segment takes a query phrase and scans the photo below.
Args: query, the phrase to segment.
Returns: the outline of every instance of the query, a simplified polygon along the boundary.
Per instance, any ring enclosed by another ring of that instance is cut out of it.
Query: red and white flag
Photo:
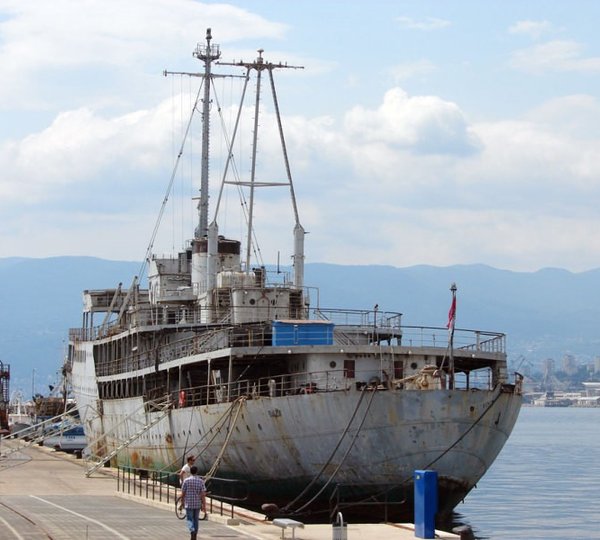
[[[456,315],[456,296],[454,295],[452,299],[452,302],[449,310],[447,328],[451,330],[455,329],[454,328]]]

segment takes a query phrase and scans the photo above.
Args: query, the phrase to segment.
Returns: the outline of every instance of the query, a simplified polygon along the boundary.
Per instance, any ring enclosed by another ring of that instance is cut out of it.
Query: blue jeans
[[[198,532],[198,525],[200,508],[186,508],[186,519],[189,531],[192,533]]]

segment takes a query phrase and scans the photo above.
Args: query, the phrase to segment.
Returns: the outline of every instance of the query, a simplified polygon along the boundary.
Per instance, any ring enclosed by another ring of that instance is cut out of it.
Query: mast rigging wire
[[[199,101],[202,88],[205,81],[203,80],[199,87],[199,88],[192,111],[185,129],[184,136],[174,165],[166,192],[161,205],[160,209],[145,255],[144,259],[140,267],[139,276],[143,276],[152,251],[153,246],[163,217],[166,205],[169,200],[169,195],[171,192],[181,159],[186,141],[190,130],[192,121],[196,107]]]

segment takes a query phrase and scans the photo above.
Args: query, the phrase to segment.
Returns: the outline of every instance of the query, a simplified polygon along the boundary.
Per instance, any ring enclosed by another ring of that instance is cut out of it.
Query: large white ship
[[[73,390],[91,450],[98,459],[122,466],[161,471],[177,471],[187,454],[196,454],[199,469],[212,480],[212,494],[243,498],[250,508],[264,507],[279,515],[308,516],[325,522],[340,509],[348,519],[360,512],[376,521],[411,512],[414,469],[435,469],[439,478],[440,513],[448,513],[466,496],[494,461],[513,429],[522,403],[520,380],[508,375],[504,333],[454,329],[454,312],[450,313],[449,327],[403,327],[399,311],[333,309],[318,305],[318,296],[304,284],[304,230],[300,222],[273,76],[274,71],[292,66],[267,62],[261,49],[255,61],[224,64],[208,29],[206,40],[193,54],[203,63],[202,83],[193,110],[202,112],[202,159],[197,227],[187,249],[167,259],[147,253],[147,289],[136,278],[128,289],[84,290],[83,327],[71,330],[68,365]],[[252,163],[248,179],[229,179],[238,124],[234,126],[213,219],[209,221],[208,160],[212,84],[217,66],[243,69],[243,96],[249,83],[255,85]],[[265,266],[253,265],[255,194],[264,186],[289,189],[293,219],[293,271],[273,276]],[[285,169],[284,180],[269,183],[256,177],[256,149],[262,85],[271,91]],[[247,234],[243,241],[220,236],[217,222],[224,188],[231,184],[243,195]]]

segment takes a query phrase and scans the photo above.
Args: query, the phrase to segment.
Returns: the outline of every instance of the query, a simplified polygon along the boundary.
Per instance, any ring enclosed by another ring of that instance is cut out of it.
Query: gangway
[[[94,454],[89,454],[86,458],[87,467],[86,472],[86,478],[107,463],[121,451],[135,441],[164,418],[170,413],[172,403],[170,398],[162,401],[146,402],[140,407],[127,416],[109,432],[105,432],[99,437],[95,439],[88,444],[88,448],[92,451],[96,449]],[[99,454],[106,449],[106,440],[108,435],[117,431],[118,427],[128,420],[132,420],[138,413],[141,407],[153,410],[160,413],[149,422],[143,425],[139,430],[122,442],[115,449],[100,457]]]

